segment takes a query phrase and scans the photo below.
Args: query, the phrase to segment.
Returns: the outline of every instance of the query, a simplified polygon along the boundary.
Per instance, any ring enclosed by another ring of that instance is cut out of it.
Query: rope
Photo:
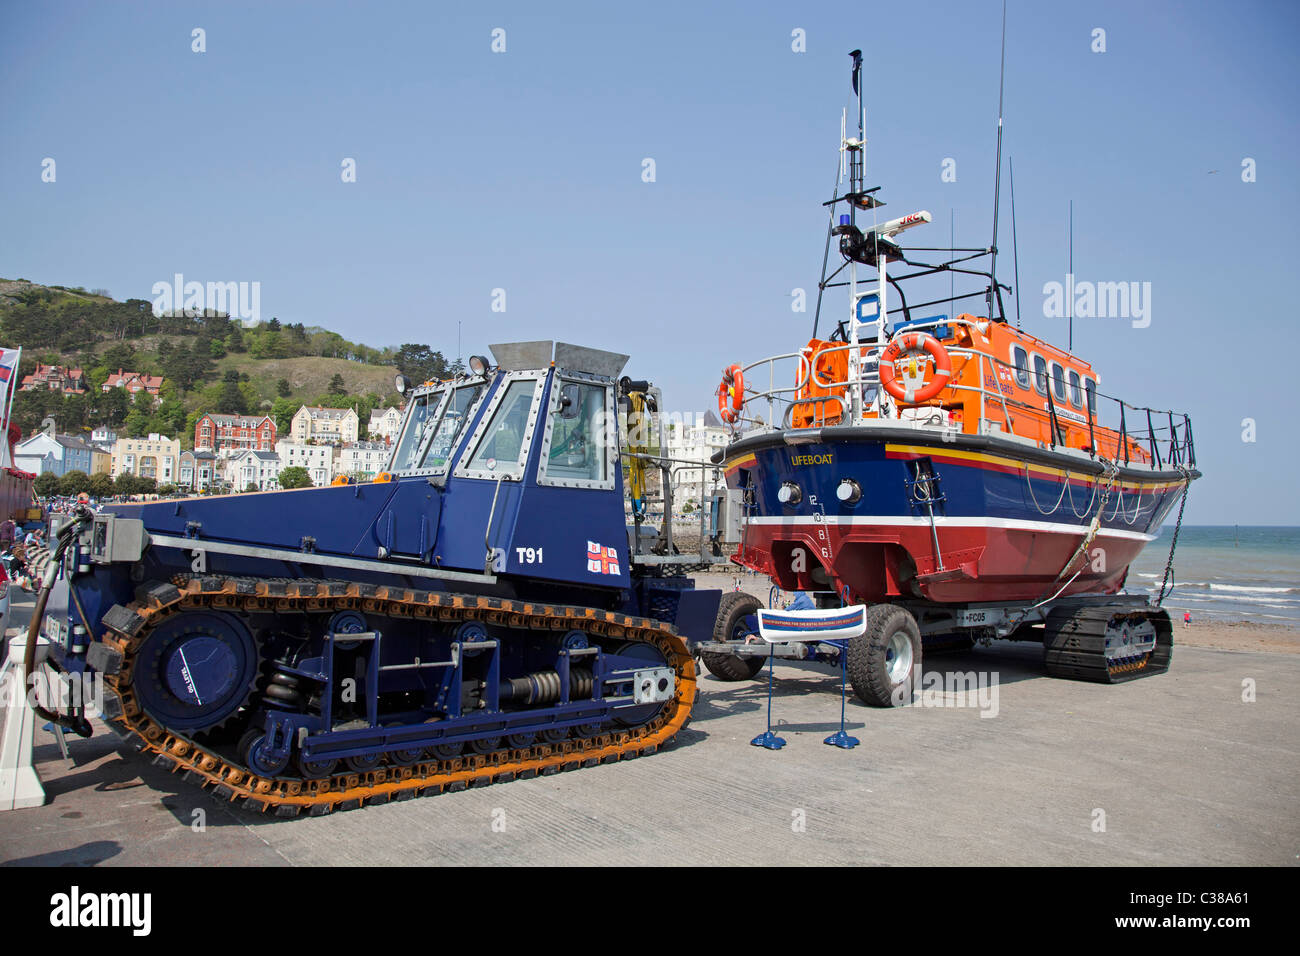
[[[1038,502],[1032,486],[1032,481],[1029,476],[1029,467],[1027,464],[1023,466],[1023,472],[1032,502],[1040,514],[1046,516],[1051,516],[1055,514],[1064,499],[1069,482],[1069,473],[1067,470],[1065,485],[1062,489],[1057,502],[1051,509],[1046,511],[1042,509]]]
[[[1103,513],[1119,472],[1118,466],[1106,459],[1100,458],[1104,468],[1103,475],[1099,476],[1098,482],[1104,479],[1106,483],[1096,512],[1091,521],[1087,532],[1076,549],[1049,586],[1049,590],[1066,575],[1081,554],[1086,555],[1087,549],[1100,531]],[[1054,600],[1069,587],[1087,566],[1086,562],[1053,593],[1021,611],[1011,622],[1012,629],[1018,626],[1030,612]]]

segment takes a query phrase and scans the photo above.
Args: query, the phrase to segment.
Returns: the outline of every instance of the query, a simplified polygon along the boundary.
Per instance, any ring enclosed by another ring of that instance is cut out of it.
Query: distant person
[[[797,611],[815,609],[815,603],[811,597],[807,592],[799,591],[794,597],[786,606],[787,610]]]
[[[15,541],[16,526],[12,519],[7,519],[0,524],[0,550],[10,548]]]
[[[1191,615],[1189,610],[1184,612],[1183,620],[1185,627],[1190,627],[1191,623]]]

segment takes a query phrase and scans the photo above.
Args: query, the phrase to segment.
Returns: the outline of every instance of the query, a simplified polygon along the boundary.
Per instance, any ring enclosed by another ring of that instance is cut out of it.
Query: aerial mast
[[[1001,57],[999,89],[999,108],[998,112],[995,184],[993,219],[993,238],[990,250],[990,270],[991,282],[988,294],[989,318],[1004,322],[1005,316],[1000,314],[994,319],[994,303],[998,296],[996,273],[996,261],[998,234],[998,218],[1000,199],[1000,181],[1002,148],[1005,63],[1006,4],[1004,0],[1002,18]]]
[[[858,134],[855,140],[847,137],[847,130],[842,129],[842,149],[849,162],[850,186],[848,194],[849,204],[849,225],[855,226],[856,208],[864,188],[865,138],[865,117],[861,79],[862,50],[855,50],[850,53],[852,60],[852,87],[858,98]],[[859,302],[857,276],[857,262],[851,259],[849,265],[850,302],[848,375],[851,422],[857,425],[863,418],[862,389],[856,386],[861,376],[861,358],[858,331]],[[884,300],[882,291],[877,320],[884,322]],[[883,269],[880,274],[883,291]]]

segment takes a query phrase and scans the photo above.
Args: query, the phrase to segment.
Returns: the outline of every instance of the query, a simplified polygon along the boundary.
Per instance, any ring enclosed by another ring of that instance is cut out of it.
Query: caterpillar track
[[[273,579],[211,575],[184,575],[140,587],[132,604],[112,606],[102,619],[107,631],[96,657],[105,676],[104,717],[112,729],[160,766],[248,811],[284,817],[311,816],[559,772],[651,754],[671,743],[688,721],[696,693],[694,660],[674,628],[660,621],[587,607],[561,606],[472,595],[442,593],[337,580]],[[343,772],[316,779],[284,775],[269,777],[257,774],[215,746],[171,731],[144,711],[134,682],[139,651],[152,631],[174,616],[198,610],[295,614],[352,611],[385,617],[423,619],[443,625],[470,622],[549,632],[579,631],[596,639],[609,638],[652,645],[676,675],[675,693],[652,719],[636,728],[601,725],[598,731],[579,737],[403,765],[391,763],[366,772]]]
[[[1167,612],[1162,609],[1138,609],[1104,605],[1084,608],[1060,608],[1052,611],[1046,622],[1043,644],[1047,671],[1053,677],[1114,684],[1162,673],[1168,669],[1172,655],[1172,626]]]

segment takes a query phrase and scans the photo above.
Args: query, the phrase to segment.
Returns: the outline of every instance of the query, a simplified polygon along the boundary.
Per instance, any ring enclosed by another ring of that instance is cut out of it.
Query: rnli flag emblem
[[[617,553],[613,547],[603,546],[596,542],[588,541],[587,548],[587,554],[588,570],[593,573],[618,575],[620,572],[618,562]]]

